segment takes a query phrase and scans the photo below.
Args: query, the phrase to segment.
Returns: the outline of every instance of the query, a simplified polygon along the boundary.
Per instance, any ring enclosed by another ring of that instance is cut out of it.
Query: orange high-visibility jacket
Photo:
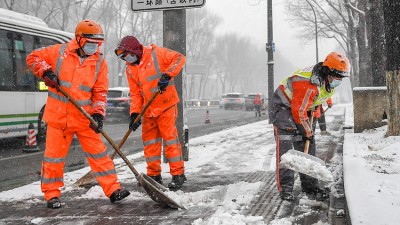
[[[144,116],[149,117],[156,117],[158,116],[167,109],[179,102],[179,98],[174,83],[174,77],[176,77],[182,69],[186,62],[184,55],[178,52],[152,44],[151,46],[143,46],[143,54],[141,59],[139,65],[132,65],[127,63],[126,73],[130,88],[130,98],[131,100],[130,113],[136,112],[140,112],[142,106],[147,103],[147,102],[157,90],[158,86],[158,81],[162,74],[165,73],[171,77],[171,79],[165,91],[157,96],[149,107]]]
[[[261,105],[262,101],[261,103],[261,96],[260,95],[256,95],[253,101],[254,105]]]
[[[90,114],[98,113],[105,116],[105,108],[107,104],[108,78],[108,70],[106,62],[99,50],[95,54],[88,57],[81,61],[76,51],[79,47],[75,39],[73,39],[67,44],[59,44],[35,50],[27,57],[26,62],[36,76],[42,78],[44,72],[50,69],[58,76],[60,86]],[[44,119],[50,126],[61,129],[71,128],[80,129],[87,129],[90,123],[88,119],[59,92],[54,88],[49,88],[47,101],[44,114]]]

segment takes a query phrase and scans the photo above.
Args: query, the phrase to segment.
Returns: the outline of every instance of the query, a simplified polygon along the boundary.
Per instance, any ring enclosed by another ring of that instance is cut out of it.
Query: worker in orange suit
[[[185,59],[184,55],[172,50],[154,45],[144,46],[133,36],[125,36],[120,41],[115,51],[116,55],[121,59],[126,61],[126,74],[130,89],[131,107],[130,105],[131,121],[128,128],[135,130],[141,125],[141,121],[134,123],[134,121],[143,107],[156,91],[161,92],[154,100],[147,110],[143,117],[142,138],[144,146],[144,154],[147,165],[147,175],[159,183],[163,184],[161,173],[161,144],[163,143],[167,159],[169,163],[172,180],[167,187],[171,189],[179,189],[183,184],[187,180],[184,173],[184,164],[181,146],[179,142],[178,134],[175,123],[178,113],[177,105],[179,98],[174,83],[174,79],[181,71],[185,63]]]
[[[65,161],[73,136],[77,136],[92,170],[103,190],[112,203],[121,200],[129,195],[129,191],[122,189],[118,182],[114,164],[108,155],[104,144],[99,133],[101,132],[105,115],[106,99],[108,88],[108,68],[99,47],[104,41],[103,30],[99,24],[90,20],[83,20],[76,26],[75,38],[66,44],[58,44],[35,50],[27,57],[26,62],[36,76],[43,79],[48,88],[48,97],[44,113],[44,119],[48,125],[45,151],[41,171],[41,188],[49,208],[60,208],[62,204],[60,200],[60,188],[64,185],[63,178]],[[84,110],[89,113],[98,125],[94,126],[67,98],[57,91],[58,85],[82,106]]]
[[[253,101],[255,109],[255,115],[257,118],[257,114],[260,118],[261,116],[261,108],[262,102],[261,95],[258,93],[257,93]]]

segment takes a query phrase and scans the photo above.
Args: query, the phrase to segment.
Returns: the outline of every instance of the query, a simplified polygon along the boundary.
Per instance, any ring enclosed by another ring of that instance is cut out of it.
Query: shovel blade
[[[298,151],[293,150],[289,150],[287,153],[283,154],[281,158],[280,165],[283,168],[290,169],[295,171],[315,178],[322,181],[329,182],[333,181],[333,176],[331,172],[326,168],[324,161],[314,156]]]
[[[95,185],[97,181],[95,176],[92,171],[90,171],[87,173],[74,183],[73,186],[78,187],[89,187]]]
[[[140,183],[152,200],[161,204],[167,206],[171,208],[180,208],[185,209],[183,206],[176,202],[164,193],[164,192],[169,190],[168,189],[151,178],[147,175],[142,173],[137,177]]]

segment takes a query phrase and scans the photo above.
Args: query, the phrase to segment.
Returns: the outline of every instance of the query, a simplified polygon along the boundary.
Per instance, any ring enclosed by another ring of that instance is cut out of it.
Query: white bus
[[[63,43],[67,42],[73,38],[73,34],[68,33],[49,28],[47,24],[39,18],[15,12],[0,8],[0,139],[13,137],[26,136],[29,123],[34,125],[39,137],[45,134],[46,127],[42,119],[43,112],[47,98],[47,88],[44,83],[34,76],[26,64],[26,56],[34,49],[59,43]]]

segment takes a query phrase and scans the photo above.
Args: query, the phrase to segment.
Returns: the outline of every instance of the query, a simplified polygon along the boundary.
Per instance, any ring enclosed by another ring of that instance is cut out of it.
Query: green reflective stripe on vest
[[[282,84],[286,95],[291,101],[293,97],[292,87],[292,83],[297,81],[306,80],[310,80],[310,79],[312,75],[312,69],[313,68],[309,67],[308,68],[300,69],[296,71],[290,76],[285,79],[281,82],[281,86]],[[332,97],[335,91],[333,89],[330,93],[326,90],[324,85],[323,85],[319,87],[318,88],[318,95],[314,100],[312,106],[307,110],[312,110],[317,106],[322,104]]]

